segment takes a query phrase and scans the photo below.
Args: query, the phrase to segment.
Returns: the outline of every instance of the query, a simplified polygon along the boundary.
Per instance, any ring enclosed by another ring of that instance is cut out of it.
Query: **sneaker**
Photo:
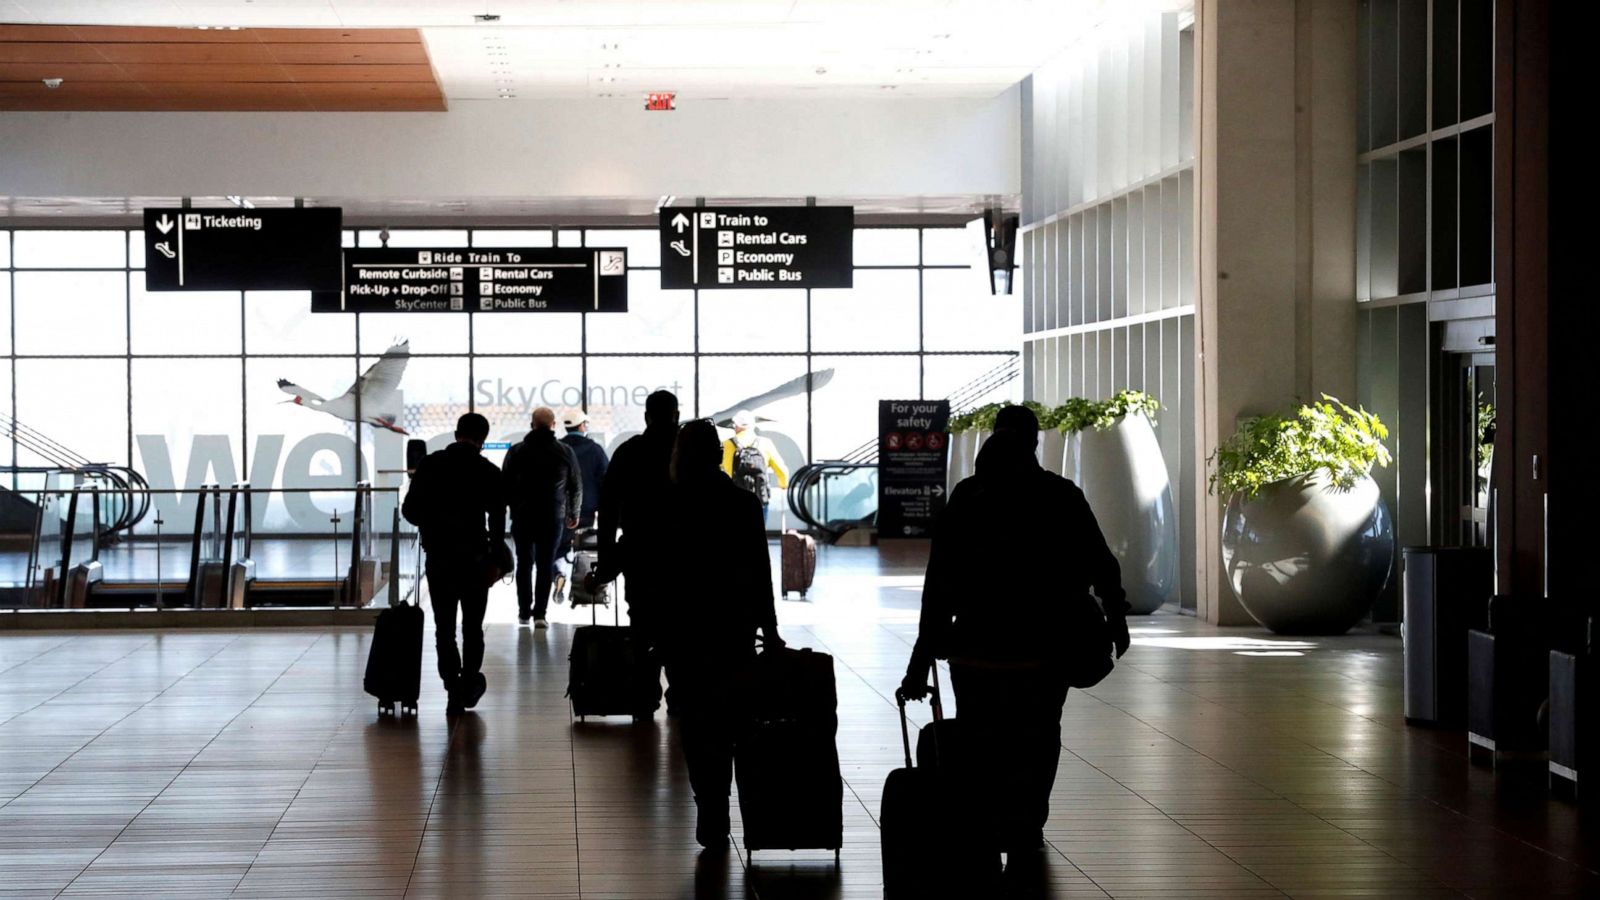
[[[557,575],[554,581],[552,596],[553,601],[558,604],[563,604],[565,601],[565,589],[567,582],[567,576],[563,573]]]
[[[547,620],[541,617],[533,619],[533,627],[536,629],[546,629],[548,626]]]
[[[528,625],[532,619],[531,614],[518,614],[518,621],[520,625]]]

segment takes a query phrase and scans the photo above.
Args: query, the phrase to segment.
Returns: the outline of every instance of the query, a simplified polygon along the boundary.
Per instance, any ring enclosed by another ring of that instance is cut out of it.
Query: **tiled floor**
[[[830,853],[759,853],[750,869],[737,856],[701,857],[693,840],[693,803],[678,759],[673,722],[570,721],[563,695],[573,610],[559,607],[550,632],[517,629],[509,593],[497,594],[489,634],[489,694],[476,714],[447,725],[438,689],[429,684],[418,721],[380,721],[360,686],[368,635],[360,631],[0,634],[0,898],[57,896],[771,898],[879,897],[881,888],[875,820],[883,778],[902,756],[892,696],[914,629],[918,560],[866,550],[827,550],[811,603],[785,602],[782,614],[790,641],[834,653],[839,681],[847,847],[837,869]],[[1575,805],[1547,799],[1540,777],[1470,768],[1460,735],[1408,729],[1401,723],[1399,640],[1377,635],[1289,642],[1252,629],[1213,629],[1173,614],[1137,622],[1135,649],[1104,685],[1070,696],[1045,868],[1017,881],[1018,895],[1069,897],[1531,897],[1600,895],[1600,854]]]

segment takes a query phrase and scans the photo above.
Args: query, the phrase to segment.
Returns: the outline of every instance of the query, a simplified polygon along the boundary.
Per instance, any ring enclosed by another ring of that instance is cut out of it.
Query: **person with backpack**
[[[936,658],[948,658],[958,708],[966,771],[980,802],[977,832],[992,839],[1001,851],[1029,853],[1043,846],[1042,835],[1060,756],[1063,706],[1076,668],[1089,663],[1073,639],[1091,618],[1102,617],[1107,640],[1101,664],[1129,649],[1126,602],[1119,567],[1082,492],[1072,481],[1043,469],[1036,459],[1039,425],[1035,414],[1024,406],[1006,406],[996,416],[995,432],[976,455],[975,474],[956,485],[936,522],[924,583],[919,631],[900,690],[910,700],[927,695],[930,669]]]
[[[735,485],[756,495],[761,502],[762,520],[765,524],[769,512],[771,491],[767,474],[770,469],[780,491],[788,487],[788,475],[772,442],[755,431],[755,417],[750,410],[738,410],[731,419],[735,435],[723,442],[722,470],[733,480]]]
[[[489,421],[479,413],[466,413],[458,419],[454,443],[425,457],[414,471],[401,511],[407,521],[418,527],[426,559],[426,579],[435,621],[438,672],[449,696],[447,715],[458,715],[476,705],[487,687],[481,671],[484,654],[483,626],[490,578],[498,578],[504,552],[505,496],[501,470],[480,454],[489,432]],[[459,652],[455,638],[458,606],[462,640]]]
[[[555,413],[546,406],[533,410],[529,435],[508,450],[502,467],[512,519],[512,533],[516,551],[516,584],[520,624],[532,623],[537,630],[548,626],[545,618],[552,587],[557,548],[567,528],[577,527],[583,500],[582,476],[577,458],[569,447],[557,440],[554,431]]]
[[[604,481],[609,462],[605,449],[587,434],[590,418],[583,410],[574,410],[563,417],[562,423],[566,433],[560,442],[571,449],[578,463],[582,478],[582,501],[576,528],[593,528],[599,503],[601,486]],[[563,535],[556,552],[557,571],[553,593],[557,603],[562,602],[567,577],[560,571],[561,561],[571,553],[574,535],[574,527],[563,528]]]

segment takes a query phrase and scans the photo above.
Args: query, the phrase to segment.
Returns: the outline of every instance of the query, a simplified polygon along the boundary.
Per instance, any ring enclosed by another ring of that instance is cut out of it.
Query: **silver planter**
[[[1064,473],[1082,488],[1109,546],[1120,562],[1123,586],[1134,614],[1149,614],[1176,598],[1178,586],[1178,543],[1177,522],[1166,464],[1148,418],[1142,414],[1121,417],[1110,429],[1074,432],[1067,437],[1063,458]]]
[[[1222,540],[1223,567],[1241,604],[1262,625],[1279,634],[1342,634],[1360,621],[1370,609],[1390,577],[1395,552],[1392,521],[1375,482],[1366,476],[1349,489],[1333,487],[1322,472],[1270,484],[1247,502],[1237,494],[1229,501],[1224,517]]]

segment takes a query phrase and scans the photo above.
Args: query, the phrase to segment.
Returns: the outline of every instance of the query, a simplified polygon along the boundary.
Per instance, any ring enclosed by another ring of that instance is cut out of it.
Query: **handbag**
[[[1075,688],[1087,688],[1098,685],[1115,667],[1114,644],[1108,622],[1098,602],[1088,596],[1079,601],[1072,604],[1064,628],[1066,636],[1065,669],[1068,686]]]
[[[491,537],[484,553],[480,558],[480,565],[484,573],[486,586],[492,586],[514,571],[515,565],[511,551],[504,540]]]

